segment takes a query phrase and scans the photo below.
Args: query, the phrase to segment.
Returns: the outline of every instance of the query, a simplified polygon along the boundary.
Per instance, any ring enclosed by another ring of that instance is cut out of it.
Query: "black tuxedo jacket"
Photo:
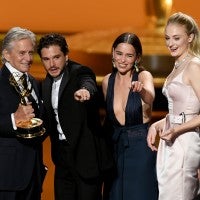
[[[71,163],[73,163],[75,169],[81,177],[86,178],[96,178],[100,173],[101,151],[99,142],[101,137],[101,132],[99,116],[98,109],[98,103],[95,94],[97,92],[96,79],[94,73],[88,68],[76,63],[72,61],[69,61],[67,66],[65,66],[64,72],[59,91],[58,108],[58,114],[61,127],[64,133],[69,144],[69,151],[71,151]],[[59,162],[59,158],[63,157],[65,156],[58,153],[58,133],[56,129],[56,122],[51,102],[51,91],[53,79],[47,74],[47,75],[42,85],[42,93],[44,105],[46,109],[47,113],[47,119],[49,126],[49,131],[51,139],[52,149],[52,158],[55,165]],[[83,102],[79,102],[74,99],[74,92],[83,87],[87,88],[93,96],[90,101]]]
[[[38,159],[41,155],[41,143],[33,144],[29,140],[29,143],[20,139],[16,137],[17,130],[13,129],[11,118],[11,113],[14,113],[17,109],[20,102],[20,97],[13,86],[9,82],[10,71],[8,70],[6,66],[2,66],[0,73],[0,190],[11,190],[15,191],[18,190],[22,190],[27,187],[31,179],[34,167],[37,166],[41,167],[42,163]],[[39,93],[36,82],[30,75],[30,77],[32,84],[40,103],[40,107],[42,105],[39,97]],[[36,160],[38,161],[36,164]]]

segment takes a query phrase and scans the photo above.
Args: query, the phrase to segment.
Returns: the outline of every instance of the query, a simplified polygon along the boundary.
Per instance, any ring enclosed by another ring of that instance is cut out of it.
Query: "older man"
[[[26,105],[21,104],[23,99],[21,93],[22,88],[18,85],[20,76],[24,74],[31,93],[36,102],[38,107],[37,110],[41,111],[42,104],[39,97],[39,93],[36,82],[28,73],[32,63],[35,44],[35,35],[29,30],[18,27],[14,27],[8,31],[3,41],[2,48],[2,59],[3,65],[0,71],[0,147],[0,199],[5,200],[40,200],[42,180],[41,173],[43,169],[42,154],[42,148],[41,143],[31,139],[23,139],[17,136],[21,134],[18,127],[20,123],[29,121],[34,117],[39,117],[40,113],[36,116],[36,110],[34,110],[33,105],[27,101]]]

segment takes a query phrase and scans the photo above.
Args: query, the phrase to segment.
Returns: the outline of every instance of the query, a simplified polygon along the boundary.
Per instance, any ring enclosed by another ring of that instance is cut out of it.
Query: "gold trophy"
[[[34,137],[42,136],[45,132],[46,131],[44,127],[43,126],[43,122],[41,119],[37,118],[32,118],[31,120],[27,121],[23,121],[17,124],[17,131],[20,133],[16,136],[19,137],[27,139],[36,138]],[[20,77],[18,73],[15,74],[16,80],[12,74],[11,75],[9,79],[10,84],[12,85],[20,96],[22,105],[27,105],[28,99],[29,96],[31,95],[32,87],[31,85],[28,86],[27,82],[25,77]],[[26,84],[24,84],[25,82]]]

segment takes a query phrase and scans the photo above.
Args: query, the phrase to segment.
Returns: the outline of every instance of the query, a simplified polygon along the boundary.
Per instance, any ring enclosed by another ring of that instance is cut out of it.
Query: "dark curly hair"
[[[48,48],[50,46],[55,45],[59,46],[61,50],[64,54],[64,55],[68,55],[67,54],[69,51],[68,45],[66,40],[65,37],[60,34],[56,33],[49,33],[51,34],[47,34],[41,37],[37,46],[37,52],[41,58],[41,50],[44,48]]]

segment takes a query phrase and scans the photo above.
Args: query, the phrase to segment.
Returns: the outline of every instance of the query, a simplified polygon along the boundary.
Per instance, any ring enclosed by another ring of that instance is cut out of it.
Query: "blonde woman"
[[[155,146],[154,146],[156,134],[159,133],[161,139],[158,147],[157,164],[157,173],[159,188],[159,200],[192,200],[198,198],[199,183],[198,176],[198,169],[200,166],[200,133],[199,129],[200,123],[200,117],[199,113],[200,109],[200,58],[199,60],[200,46],[199,30],[196,23],[192,17],[179,12],[169,17],[165,30],[165,35],[166,45],[170,52],[171,56],[175,58],[175,63],[171,72],[167,78],[163,87],[163,94],[167,97],[169,113],[165,118],[155,123],[150,127],[148,135],[148,145],[152,150],[156,150]]]

